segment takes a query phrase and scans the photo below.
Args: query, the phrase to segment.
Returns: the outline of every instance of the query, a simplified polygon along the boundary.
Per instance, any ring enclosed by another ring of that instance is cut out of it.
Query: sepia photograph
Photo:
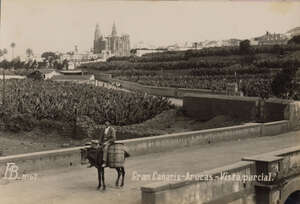
[[[300,204],[300,1],[293,0],[78,0],[0,0],[0,204],[179,204]]]

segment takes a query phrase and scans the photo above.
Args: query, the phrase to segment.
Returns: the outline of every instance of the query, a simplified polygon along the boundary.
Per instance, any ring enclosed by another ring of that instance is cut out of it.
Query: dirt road
[[[198,173],[205,170],[223,166],[239,161],[243,157],[299,145],[300,143],[300,131],[296,131],[278,136],[266,137],[236,141],[225,142],[201,146],[196,146],[180,149],[165,153],[158,153],[141,156],[133,157],[128,160],[126,164],[126,186],[121,189],[116,188],[113,186],[116,176],[116,172],[112,169],[106,169],[106,180],[107,188],[106,192],[96,190],[97,182],[96,169],[89,169],[84,166],[78,167],[74,167],[71,169],[60,169],[49,171],[37,172],[38,175],[36,181],[32,180],[20,181],[7,181],[2,178],[0,181],[0,203],[11,204],[18,203],[27,204],[63,204],[67,203],[78,204],[86,203],[93,204],[99,203],[108,204],[112,203],[133,204],[139,204],[141,201],[140,187],[145,184],[157,181],[137,181],[135,175],[154,174],[158,173],[162,175],[175,174]]]

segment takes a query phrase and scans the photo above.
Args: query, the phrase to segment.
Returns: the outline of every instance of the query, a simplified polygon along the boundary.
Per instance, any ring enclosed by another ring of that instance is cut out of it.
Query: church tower
[[[95,41],[99,39],[101,35],[101,33],[100,29],[99,24],[96,24],[95,32],[94,35],[94,39]]]
[[[114,21],[111,33],[112,36],[114,37],[118,35],[117,33],[117,29],[116,24]]]
[[[117,35],[116,25],[114,21],[113,23],[112,30],[110,41],[110,49],[112,54],[114,55],[118,55],[117,50],[118,52],[119,46],[119,37]]]
[[[100,29],[99,24],[97,24],[95,29],[94,38],[94,54],[99,54],[104,50],[106,49],[106,44],[105,39],[104,39],[102,34],[101,33]]]
[[[130,54],[130,39],[129,35],[122,34],[124,35],[118,36],[118,35],[115,22],[113,22],[112,28],[111,35],[107,36],[105,36],[101,33],[99,25],[97,24],[95,29],[94,38],[94,48],[93,50],[94,54],[98,54],[100,55],[107,54],[111,56],[129,56]]]
[[[113,36],[117,36],[117,32],[115,22],[113,22],[112,33],[111,35]]]

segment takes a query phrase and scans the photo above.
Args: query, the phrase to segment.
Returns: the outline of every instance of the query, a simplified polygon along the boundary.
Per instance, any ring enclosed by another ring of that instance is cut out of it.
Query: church
[[[130,54],[130,36],[127,34],[119,36],[117,33],[117,31],[115,23],[113,23],[111,35],[107,36],[105,36],[101,33],[100,28],[98,23],[96,26],[94,38],[94,46],[93,53],[96,54],[103,54],[113,56],[129,56]]]

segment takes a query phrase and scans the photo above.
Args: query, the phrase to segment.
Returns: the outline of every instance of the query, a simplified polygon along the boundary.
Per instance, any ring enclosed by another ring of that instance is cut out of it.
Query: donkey
[[[96,169],[97,167],[98,175],[98,184],[97,189],[100,189],[102,185],[103,186],[102,189],[104,190],[106,189],[105,180],[105,173],[104,168],[108,167],[110,166],[102,167],[103,162],[103,151],[102,147],[97,148],[93,148],[89,147],[87,148],[81,149],[81,164],[85,164],[86,159],[88,160],[92,168],[93,165]],[[118,186],[123,187],[124,185],[125,170],[124,166],[120,167],[109,167],[111,168],[115,168],[117,172],[118,176],[116,181],[115,184],[118,188]],[[124,153],[124,158],[126,158],[130,156],[125,150]],[[120,186],[119,184],[120,176],[121,178],[122,176]]]

